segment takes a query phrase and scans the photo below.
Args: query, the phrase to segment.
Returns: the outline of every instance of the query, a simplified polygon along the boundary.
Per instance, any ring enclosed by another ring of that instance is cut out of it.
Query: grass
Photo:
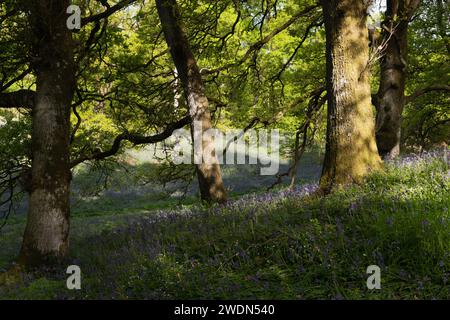
[[[82,271],[82,291],[70,291],[65,288],[66,275],[64,266],[25,275],[21,284],[0,288],[0,297],[7,299],[29,298],[50,299],[309,299],[448,299],[450,295],[450,173],[448,163],[437,156],[402,160],[388,165],[385,171],[371,175],[363,185],[338,190],[324,199],[311,196],[314,186],[304,186],[292,191],[284,190],[243,196],[222,207],[205,207],[192,205],[170,209],[170,205],[148,212],[95,215],[81,215],[74,218],[72,233],[72,254],[67,264],[78,264]],[[375,264],[381,268],[382,290],[368,290],[366,268]],[[12,240],[16,235],[14,226],[9,226],[10,233],[6,238]],[[2,253],[3,263],[12,260]]]

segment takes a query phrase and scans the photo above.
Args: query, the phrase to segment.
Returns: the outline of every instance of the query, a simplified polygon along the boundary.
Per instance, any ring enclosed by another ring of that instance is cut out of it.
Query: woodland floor
[[[169,191],[152,182],[152,166],[116,168],[105,189],[96,193],[88,188],[102,180],[102,171],[79,172],[75,179],[71,231],[71,256],[64,265],[24,275],[22,280],[12,285],[0,287],[0,298],[11,299],[25,298],[56,299],[231,299],[257,298],[262,299],[445,299],[450,297],[450,181],[449,161],[442,154],[411,156],[387,165],[385,172],[372,174],[363,185],[340,190],[325,198],[312,197],[320,171],[320,155],[307,154],[299,169],[299,185],[292,191],[281,186],[269,192],[265,189],[274,182],[274,177],[262,177],[250,167],[225,167],[225,181],[231,189],[231,201],[224,207],[199,206],[194,197],[195,185],[187,188],[187,197],[181,201],[179,185],[169,186]],[[0,272],[10,266],[18,251],[25,222],[25,207],[21,207],[0,232]],[[82,271],[82,291],[67,291],[65,267],[70,264],[79,265]],[[366,286],[366,267],[374,264],[381,267],[382,289],[370,291]],[[135,174],[130,181],[130,170]]]

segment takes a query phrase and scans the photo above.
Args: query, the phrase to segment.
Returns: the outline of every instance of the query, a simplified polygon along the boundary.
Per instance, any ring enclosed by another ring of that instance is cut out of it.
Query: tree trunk
[[[383,34],[383,38],[386,43],[386,48],[380,61],[380,83],[375,104],[377,109],[376,132],[376,139],[379,152],[382,157],[388,159],[399,156],[400,151],[401,127],[401,120],[405,102],[405,87],[407,62],[407,52],[408,48],[407,41],[409,19],[416,10],[420,1],[416,0],[388,0],[385,17]]]
[[[201,196],[203,200],[210,202],[217,202],[221,203],[226,201],[226,191],[222,179],[221,170],[214,149],[214,142],[212,138],[202,133],[212,128],[208,100],[205,94],[204,86],[201,75],[194,56],[192,52],[186,35],[182,27],[180,14],[175,0],[156,0],[157,9],[162,25],[166,40],[183,86],[190,114],[192,120],[191,129],[194,145],[201,145],[202,149],[202,160],[198,163],[196,167]],[[210,155],[205,153],[210,151]]]
[[[32,156],[31,188],[29,203],[28,218],[19,259],[19,263],[28,267],[51,263],[64,257],[68,250],[69,218],[69,194],[71,175],[69,164],[70,110],[74,87],[74,74],[73,43],[71,34],[66,25],[66,9],[71,3],[67,0],[36,0],[26,3],[29,10],[33,39],[37,39],[33,46],[35,60],[32,65],[37,78],[35,103],[32,113]]]
[[[367,173],[380,167],[381,162],[377,149],[375,138],[375,125],[371,102],[370,79],[368,64],[369,53],[368,42],[368,32],[366,24],[366,16],[367,6],[361,0],[322,0],[325,20],[327,51],[327,82],[328,104],[326,151],[321,180],[321,190],[326,193],[330,192],[334,186],[356,182],[360,182]]]

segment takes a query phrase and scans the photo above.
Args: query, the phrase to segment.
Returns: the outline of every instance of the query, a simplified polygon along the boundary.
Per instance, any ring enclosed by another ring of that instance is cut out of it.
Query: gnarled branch
[[[135,2],[137,1],[135,0],[124,0],[112,6],[110,6],[104,11],[98,14],[93,15],[82,19],[81,22],[81,26],[83,27],[89,23],[96,22],[107,18],[116,12],[130,5]]]
[[[93,160],[101,160],[117,154],[120,148],[123,141],[129,141],[135,145],[152,144],[160,142],[165,140],[171,136],[175,130],[180,129],[185,126],[191,123],[191,116],[187,116],[176,122],[170,124],[166,127],[164,131],[155,135],[150,136],[146,136],[135,134],[125,132],[117,136],[114,141],[110,149],[106,151],[97,152],[93,154],[89,155],[84,155],[70,162],[72,168],[83,162]]]
[[[19,91],[4,93],[0,93],[0,108],[19,108],[32,109],[34,105],[35,101],[35,92],[31,90],[17,90]]]

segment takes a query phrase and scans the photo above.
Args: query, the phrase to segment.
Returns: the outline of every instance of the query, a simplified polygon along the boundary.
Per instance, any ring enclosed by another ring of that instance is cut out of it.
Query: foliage
[[[442,4],[441,0],[424,1],[410,27],[411,31],[409,37],[409,58],[407,88],[406,94],[410,95],[419,90],[439,84],[449,86],[450,82],[450,51],[449,24],[444,22],[450,18],[450,11],[448,5]],[[418,146],[422,149],[429,149],[443,143],[448,143],[450,139],[450,97],[447,91],[430,92],[420,96],[409,104],[404,111],[403,134],[404,145],[412,147]]]
[[[161,157],[156,164],[131,162],[127,154],[132,144],[124,143],[115,156],[103,162],[91,161],[73,169],[74,179],[72,186],[73,242],[72,262],[82,266],[84,288],[80,294],[66,291],[64,285],[65,274],[62,269],[44,270],[28,274],[24,284],[14,288],[0,288],[0,296],[7,298],[315,298],[448,298],[450,261],[449,217],[449,165],[435,157],[411,158],[387,164],[385,172],[372,174],[363,185],[340,190],[322,200],[312,196],[315,185],[301,186],[293,190],[263,191],[236,199],[224,207],[203,207],[190,193],[180,207],[180,197],[172,195],[164,186],[189,182],[193,175],[193,166],[176,166]],[[290,21],[294,15],[317,3],[312,0],[299,1],[179,0],[183,23],[203,75],[215,126],[220,129],[241,129],[251,124],[258,128],[277,128],[289,138],[282,145],[282,154],[291,158],[297,134],[307,124],[309,149],[323,150],[326,127],[326,93],[323,89],[325,74],[325,35],[320,7],[314,7],[277,33],[272,33]],[[117,135],[124,133],[151,135],[160,132],[169,124],[184,117],[187,111],[182,88],[165,42],[153,0],[141,0],[100,22],[90,24],[74,35],[77,84],[72,109],[71,159],[110,149]],[[404,111],[403,144],[409,149],[422,151],[450,141],[450,102],[448,92],[431,90],[417,95],[426,87],[449,84],[448,8],[439,0],[426,0],[410,24],[407,93],[410,97]],[[25,89],[35,89],[35,76],[30,68],[34,55],[25,12],[15,11],[23,0],[9,0],[0,2],[0,94]],[[10,178],[15,192],[23,188],[21,178],[31,166],[31,111],[2,109],[0,116],[0,218],[9,209]],[[13,260],[24,225],[24,216],[11,216],[7,228],[0,230],[0,267],[5,268]],[[225,172],[232,172],[245,187],[231,190],[235,198],[267,182],[255,178],[254,171],[224,167]],[[365,286],[365,269],[370,263],[382,266],[383,290],[370,293]],[[76,0],[86,17],[106,10],[100,1]],[[377,67],[374,63],[372,89],[378,88]],[[319,164],[307,168],[311,179]]]

